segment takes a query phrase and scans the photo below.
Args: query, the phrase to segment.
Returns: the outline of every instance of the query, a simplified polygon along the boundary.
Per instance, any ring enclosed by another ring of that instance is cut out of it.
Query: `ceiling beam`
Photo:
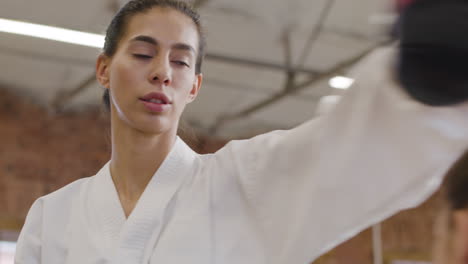
[[[310,79],[298,84],[295,84],[294,86],[276,93],[271,96],[256,103],[237,113],[224,115],[220,116],[215,123],[209,130],[214,135],[228,122],[240,119],[250,115],[260,110],[277,102],[285,97],[298,92],[314,84],[331,78],[341,73],[359,61],[371,52],[378,47],[387,45],[391,43],[391,41],[386,41],[382,43],[377,43],[359,54],[338,64],[327,71],[321,73],[311,77]]]
[[[76,88],[69,90],[61,91],[57,92],[57,93],[51,103],[51,105],[52,109],[56,112],[60,112],[66,104],[70,101],[77,95],[82,92],[88,87],[92,85],[96,80],[96,76],[93,72],[93,74],[91,74],[79,84]]]
[[[324,8],[322,9],[318,19],[318,23],[316,25],[313,29],[302,51],[302,53],[300,57],[299,58],[298,66],[300,67],[304,65],[308,56],[314,45],[323,31],[324,25],[328,17],[335,2],[335,0],[328,0],[325,4]]]
[[[298,73],[316,74],[320,73],[318,71],[313,69],[301,67],[289,67],[286,65],[278,63],[267,62],[258,60],[254,60],[250,59],[224,55],[213,53],[208,53],[204,56],[207,60],[218,61],[226,63],[241,65],[267,69],[271,70],[284,71],[288,72],[291,71]]]
[[[303,87],[302,84],[296,85],[296,79],[297,73],[310,73],[310,79],[314,82],[323,79],[320,77],[329,72],[319,73],[315,71],[311,72],[297,71],[301,70],[306,61],[308,55],[321,34],[325,23],[336,0],[330,0],[326,2],[319,16],[317,24],[314,27],[303,49],[298,63],[296,67],[292,66],[292,51],[290,35],[292,31],[290,27],[285,28],[282,35],[282,42],[284,49],[285,61],[286,65],[283,69],[286,75],[285,82],[281,91],[274,94],[268,98],[264,99],[240,112],[233,115],[221,116],[210,129],[211,133],[216,133],[222,125],[229,121],[242,118],[249,115],[274,103],[287,96],[292,94]],[[333,68],[331,71],[335,72]],[[303,86],[307,87],[308,85]]]

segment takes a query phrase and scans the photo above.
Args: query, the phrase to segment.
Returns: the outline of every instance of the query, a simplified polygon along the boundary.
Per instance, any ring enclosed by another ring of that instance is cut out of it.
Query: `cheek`
[[[186,100],[190,95],[191,90],[192,90],[195,79],[194,76],[187,74],[176,74],[175,73],[173,81],[174,79],[173,85],[177,91],[177,96],[181,99],[182,99]]]
[[[114,85],[117,87],[121,86],[125,86],[133,82],[135,78],[132,73],[130,68],[124,64],[120,65],[117,65],[112,79],[114,80]]]
[[[120,56],[115,58],[115,63],[111,65],[111,89],[118,90],[123,90],[122,92],[130,91],[132,87],[137,87],[136,84],[140,79],[144,77],[144,69],[135,65],[130,61],[126,60],[124,56]]]

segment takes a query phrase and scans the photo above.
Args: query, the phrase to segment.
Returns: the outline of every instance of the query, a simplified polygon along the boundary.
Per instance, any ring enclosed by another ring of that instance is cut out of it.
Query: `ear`
[[[109,57],[103,54],[102,54],[97,58],[96,65],[96,77],[99,83],[104,87],[108,89],[110,88],[109,81],[109,67],[110,61]]]
[[[188,97],[187,103],[190,103],[195,100],[201,87],[202,82],[203,78],[203,76],[200,72],[200,74],[197,74],[193,84],[192,88]]]

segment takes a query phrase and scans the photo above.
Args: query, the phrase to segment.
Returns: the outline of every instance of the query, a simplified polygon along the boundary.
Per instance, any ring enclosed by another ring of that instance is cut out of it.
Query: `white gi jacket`
[[[415,206],[428,197],[438,186],[445,171],[468,146],[468,104],[435,108],[422,105],[409,98],[391,79],[389,63],[394,56],[392,50],[380,50],[364,60],[353,87],[331,113],[317,120],[308,122],[292,130],[271,132],[248,140],[233,141],[215,154],[201,155],[194,153],[181,139],[177,140],[172,150],[148,185],[129,218],[125,219],[107,164],[93,177],[81,179],[55,192],[38,199],[31,208],[18,242],[16,264],[70,264],[125,263],[180,264],[187,263],[210,264],[305,264],[367,227],[405,208]]]

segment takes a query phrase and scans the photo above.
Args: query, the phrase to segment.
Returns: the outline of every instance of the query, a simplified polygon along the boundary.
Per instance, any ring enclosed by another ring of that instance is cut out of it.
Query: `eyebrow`
[[[139,35],[130,40],[133,42],[136,41],[140,41],[148,43],[152,45],[157,46],[159,45],[158,41],[152,37],[144,35]],[[172,49],[183,50],[191,52],[194,54],[196,54],[196,52],[194,48],[191,45],[183,43],[176,43],[171,46]]]

